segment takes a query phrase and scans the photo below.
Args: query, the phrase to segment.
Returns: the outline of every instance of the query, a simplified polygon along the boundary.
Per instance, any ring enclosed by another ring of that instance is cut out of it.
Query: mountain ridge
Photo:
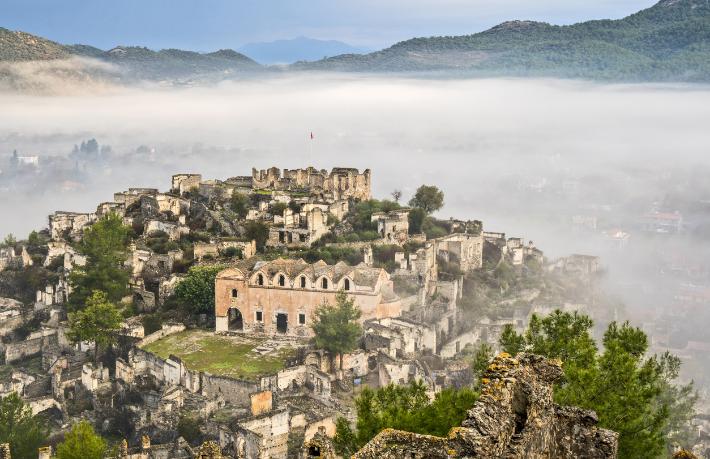
[[[404,72],[451,71],[483,76],[508,76],[563,77],[628,80],[638,79],[658,80],[707,81],[710,77],[710,0],[662,0],[653,6],[618,20],[602,19],[561,26],[543,22],[520,20],[507,21],[479,33],[456,36],[422,37],[401,41],[385,49],[364,55],[343,55],[308,63],[300,63],[294,66],[302,70],[333,70],[351,72]]]
[[[365,54],[347,53],[312,61],[298,61],[277,71],[326,71],[392,73],[428,73],[486,77],[550,77],[629,81],[659,81],[710,82],[710,0],[661,0],[655,5],[621,19],[592,20],[570,25],[555,25],[544,22],[524,20],[506,21],[482,32],[455,36],[419,37],[399,42],[385,49]],[[262,65],[243,53],[227,49],[206,53],[175,49],[154,50],[136,46],[118,46],[106,51],[87,45],[64,45],[23,32],[15,32],[0,28],[0,62],[67,59],[74,56],[87,57],[111,64],[122,72],[122,79],[164,79],[227,78],[242,74],[274,71],[273,67]]]
[[[311,61],[342,54],[361,53],[368,51],[338,40],[322,40],[301,36],[291,39],[286,39],[262,42],[249,43],[238,48],[238,51],[250,57],[260,63],[268,65],[273,64],[289,64],[300,61]]]

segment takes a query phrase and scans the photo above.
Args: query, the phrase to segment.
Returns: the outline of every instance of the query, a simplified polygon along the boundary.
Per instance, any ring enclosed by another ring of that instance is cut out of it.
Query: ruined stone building
[[[172,176],[171,185],[171,191],[179,195],[182,195],[194,189],[199,189],[200,184],[202,180],[202,174],[177,174]]]
[[[377,223],[377,230],[380,237],[385,243],[392,244],[404,244],[409,239],[409,224],[408,217],[410,209],[399,209],[388,212],[377,212],[372,214],[371,221]]]
[[[270,247],[284,247],[291,248],[308,247],[329,232],[328,217],[328,212],[320,207],[310,206],[307,210],[303,210],[299,213],[294,212],[288,208],[284,210],[284,215],[275,217],[275,224],[277,221],[281,224],[269,228],[269,234],[266,245]]]
[[[492,361],[482,380],[483,387],[479,401],[471,409],[460,427],[453,428],[446,437],[423,435],[386,428],[353,456],[357,459],[397,459],[401,458],[426,459],[461,457],[496,459],[506,458],[572,459],[576,458],[603,459],[616,458],[618,446],[618,433],[596,427],[597,419],[594,412],[573,407],[559,406],[553,402],[553,385],[563,374],[560,362],[529,354],[521,354],[514,358],[502,353]]]
[[[96,213],[85,213],[58,211],[49,216],[49,229],[52,240],[63,240],[69,238],[76,240],[81,239],[84,229],[96,221]]]
[[[482,267],[483,253],[483,239],[481,235],[477,235],[464,233],[455,233],[434,240],[436,254],[439,259],[454,265],[462,272],[469,272]]]
[[[266,170],[252,169],[252,188],[257,189],[286,190],[304,190],[313,194],[322,193],[333,200],[350,199],[350,198],[364,200],[371,199],[371,173],[369,168],[361,173],[355,168],[335,168],[329,173],[325,170],[318,170],[312,167],[292,170],[284,169],[282,174],[278,168],[273,167]]]
[[[363,264],[354,267],[341,262],[335,265],[329,265],[322,261],[311,264],[301,260],[278,259],[270,262],[244,261],[217,274],[215,297],[216,331],[236,331],[241,330],[260,331],[270,334],[279,333],[300,336],[310,336],[312,332],[310,327],[315,309],[325,302],[334,304],[337,293],[344,290],[362,311],[362,320],[374,318],[395,317],[401,314],[401,303],[393,291],[393,286],[388,274],[384,269],[367,267]]]
[[[33,261],[24,245],[18,254],[14,247],[0,248],[0,271],[2,271],[9,268],[18,269],[24,268],[32,265]]]

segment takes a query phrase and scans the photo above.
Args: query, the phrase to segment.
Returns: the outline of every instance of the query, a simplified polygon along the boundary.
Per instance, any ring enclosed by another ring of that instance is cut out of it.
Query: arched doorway
[[[228,331],[243,331],[243,317],[241,313],[238,309],[234,308],[230,308],[228,311]]]
[[[288,315],[284,313],[278,313],[276,316],[276,326],[277,332],[282,333],[286,333],[288,329]]]

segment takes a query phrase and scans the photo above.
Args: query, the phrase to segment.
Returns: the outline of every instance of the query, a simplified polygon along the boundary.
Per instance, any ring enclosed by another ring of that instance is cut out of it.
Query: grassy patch
[[[294,354],[294,349],[286,347],[261,355],[252,350],[267,340],[253,338],[225,336],[216,336],[210,332],[197,330],[187,330],[159,340],[144,347],[146,351],[156,354],[162,358],[166,358],[173,354],[183,360],[188,368],[213,374],[249,380],[256,380],[261,376],[274,374],[284,368],[284,361]]]

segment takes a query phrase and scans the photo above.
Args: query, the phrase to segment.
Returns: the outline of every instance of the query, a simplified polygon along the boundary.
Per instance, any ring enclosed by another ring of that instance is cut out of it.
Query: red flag
[[[312,131],[310,134],[310,139],[312,140],[314,139],[314,135]]]

